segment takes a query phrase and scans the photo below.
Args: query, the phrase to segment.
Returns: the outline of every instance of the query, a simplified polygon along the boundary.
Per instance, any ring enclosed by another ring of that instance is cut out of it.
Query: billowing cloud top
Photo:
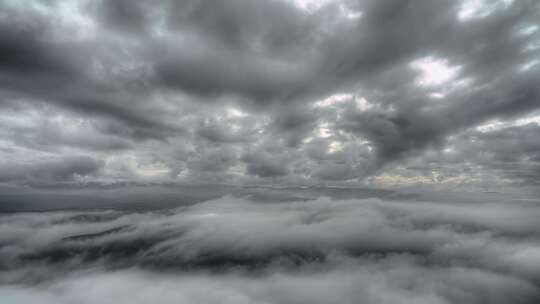
[[[384,198],[388,192],[368,193],[372,198],[296,200],[288,196],[287,202],[266,201],[229,196],[170,209],[138,211],[130,208],[118,208],[114,210],[81,210],[0,214],[0,299],[6,303],[142,303],[277,303],[356,303],[379,304],[414,303],[445,304],[461,303],[470,304],[537,304],[540,298],[540,209],[539,200],[521,200],[486,194],[460,199],[454,195],[442,200],[421,199],[405,200],[395,196]]]
[[[462,1],[340,0],[333,1],[293,0],[151,1],[147,0],[89,1],[5,1],[0,2],[0,183],[33,185],[98,182],[109,183],[124,181],[331,184],[342,183],[471,185],[540,184],[540,4],[533,0]]]

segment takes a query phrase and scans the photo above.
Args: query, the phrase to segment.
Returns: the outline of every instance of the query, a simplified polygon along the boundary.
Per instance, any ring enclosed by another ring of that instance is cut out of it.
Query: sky
[[[238,185],[334,185],[386,187],[404,186],[497,188],[502,187],[538,186],[540,180],[540,8],[538,1],[492,1],[296,0],[150,1],[146,0],[92,1],[23,1],[7,0],[0,2],[0,183],[5,186],[60,187],[132,183],[177,184],[220,183]]]
[[[0,303],[31,304],[187,303],[192,304],[357,304],[540,304],[540,0],[0,0]]]

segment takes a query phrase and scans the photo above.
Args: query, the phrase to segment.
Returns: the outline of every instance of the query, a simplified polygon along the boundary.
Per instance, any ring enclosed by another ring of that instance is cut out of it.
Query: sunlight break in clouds
[[[447,60],[434,58],[432,57],[427,57],[412,62],[411,67],[420,71],[422,74],[417,80],[418,84],[424,86],[436,86],[444,84],[448,82],[454,78],[460,70],[460,66],[450,66]]]

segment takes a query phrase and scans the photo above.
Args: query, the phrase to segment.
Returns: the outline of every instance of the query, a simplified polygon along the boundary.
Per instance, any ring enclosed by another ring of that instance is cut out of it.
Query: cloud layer
[[[280,0],[260,1],[229,0],[212,3],[205,1],[77,1],[31,2],[4,1],[0,6],[0,156],[7,161],[0,164],[0,171],[15,171],[1,177],[3,183],[30,184],[90,181],[104,183],[147,180],[174,182],[283,183],[309,184],[354,182],[396,184],[425,182],[455,184],[538,184],[538,150],[520,143],[510,152],[513,162],[480,156],[487,147],[495,154],[505,153],[498,134],[513,132],[520,142],[533,135],[539,124],[539,7],[536,1],[381,1],[284,1]],[[59,175],[75,156],[96,164],[101,170],[79,169]],[[60,169],[45,165],[66,160]]]
[[[376,198],[336,200],[324,198],[306,201],[264,202],[229,196],[171,210],[138,212],[125,210],[109,211],[72,211],[4,214],[0,219],[0,254],[2,265],[0,297],[23,303],[31,303],[39,298],[52,303],[92,303],[106,301],[125,301],[136,298],[142,303],[187,301],[193,303],[326,303],[338,300],[348,303],[409,303],[536,303],[540,298],[539,237],[540,226],[537,220],[540,210],[536,201],[481,200],[458,202],[390,200]]]

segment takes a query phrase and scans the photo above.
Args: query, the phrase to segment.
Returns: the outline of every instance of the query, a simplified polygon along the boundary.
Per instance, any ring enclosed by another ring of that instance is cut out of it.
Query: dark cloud
[[[188,163],[188,167],[192,170],[199,171],[218,172],[226,170],[237,163],[237,156],[233,150],[228,148],[220,148],[214,150],[214,149],[207,151],[199,151],[200,154],[194,159],[190,160]]]
[[[74,153],[93,153],[110,169],[102,179],[166,177],[173,180],[187,175],[203,177],[213,168],[236,180],[250,180],[250,176],[286,176],[293,180],[358,180],[384,173],[446,146],[450,138],[493,119],[514,120],[539,109],[538,35],[537,22],[540,9],[535,1],[496,1],[475,6],[467,1],[344,1],[311,3],[306,10],[301,2],[228,0],[217,3],[202,1],[108,1],[90,2],[82,0],[74,2],[41,2],[35,5],[7,2],[2,4],[0,64],[1,107],[18,117],[3,123],[4,154],[13,151],[30,154],[32,150],[64,158]],[[36,124],[40,114],[72,116],[71,126],[78,125],[76,132],[53,125]],[[208,149],[234,150],[236,161],[212,161],[205,156]],[[181,160],[173,152],[187,143],[191,152]],[[442,157],[436,170],[452,172],[455,161],[442,165]],[[273,155],[267,155],[263,146],[273,146]],[[35,122],[24,126],[20,120]],[[521,179],[534,178],[525,173]]]
[[[149,14],[152,10],[153,7],[150,1],[134,1],[117,0],[113,1],[102,1],[97,12],[106,27],[109,27],[120,31],[136,33],[145,33],[148,29],[150,15]]]
[[[247,173],[251,175],[262,177],[275,177],[287,175],[289,171],[289,161],[282,156],[279,157],[271,156],[271,154],[263,152],[259,152],[257,153],[250,153],[243,156],[243,160],[247,165]]]
[[[103,164],[90,157],[85,156],[75,157],[76,156],[59,159],[54,159],[38,161],[32,161],[28,163],[19,164],[13,163],[4,163],[0,165],[1,170],[0,180],[5,181],[18,181],[44,183],[59,181],[71,180],[77,177],[83,177],[97,173]]]
[[[226,144],[227,143],[238,143],[254,141],[257,130],[250,122],[246,122],[242,120],[238,121],[224,120],[226,121],[216,121],[212,119],[201,121],[200,125],[196,130],[196,136],[207,140],[211,142]]]
[[[356,178],[362,175],[362,171],[357,168],[353,165],[349,164],[332,164],[328,165],[324,165],[314,171],[314,177],[324,180],[347,180]]]

